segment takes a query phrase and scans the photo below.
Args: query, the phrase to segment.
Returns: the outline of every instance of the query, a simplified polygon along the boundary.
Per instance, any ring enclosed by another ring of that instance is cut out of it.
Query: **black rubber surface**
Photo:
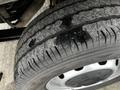
[[[15,77],[17,88],[17,90],[37,90],[38,86],[40,90],[46,90],[45,85],[49,79],[53,76],[63,74],[59,72],[61,67],[61,72],[65,72],[67,70],[74,69],[78,66],[71,60],[75,59],[74,55],[78,55],[78,57],[76,58],[91,54],[90,52],[99,52],[103,47],[105,51],[105,52],[110,53],[106,50],[111,47],[115,48],[119,43],[120,33],[120,0],[66,0],[55,7],[55,8],[47,10],[36,18],[27,28],[23,33],[20,40],[18,44],[16,55]],[[87,59],[83,62],[82,60],[77,59],[74,61],[81,63],[88,62]],[[43,78],[38,80],[32,79],[38,76],[36,75],[39,75],[39,78]],[[50,68],[52,70],[48,73],[43,74],[43,72],[47,72]],[[35,83],[36,84],[30,87],[29,86],[33,83]],[[94,62],[91,59],[90,63]],[[64,64],[64,63],[69,62],[69,64]],[[62,64],[66,65],[62,67]],[[52,68],[55,68],[53,67],[57,67],[53,70]],[[113,50],[111,53],[115,52]],[[53,72],[52,75],[50,72]],[[92,58],[94,55],[90,57]],[[54,71],[56,69],[55,73]]]

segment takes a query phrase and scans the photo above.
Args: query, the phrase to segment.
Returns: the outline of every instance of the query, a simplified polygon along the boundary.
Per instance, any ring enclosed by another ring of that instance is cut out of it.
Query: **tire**
[[[15,60],[16,58],[15,72],[16,90],[47,90],[46,87],[47,82],[51,79],[56,76],[58,76],[70,70],[94,63],[108,60],[113,59],[118,59],[120,56],[120,0],[67,0],[63,2],[56,6],[52,9],[47,10],[37,17],[26,29],[23,33],[20,40],[19,39]],[[108,85],[117,81],[120,80],[118,76],[108,82],[103,83],[98,85],[87,88],[88,90],[93,89],[99,88],[103,86]]]

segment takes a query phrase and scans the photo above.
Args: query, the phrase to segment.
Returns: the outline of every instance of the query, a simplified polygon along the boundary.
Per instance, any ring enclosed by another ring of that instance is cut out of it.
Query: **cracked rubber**
[[[67,0],[52,8],[47,10],[36,18],[27,28],[23,33],[20,40],[19,39],[15,60],[16,58],[15,72],[16,90],[47,90],[45,86],[50,79],[72,69],[75,69],[91,63],[99,62],[120,57],[120,4],[120,0]],[[115,79],[100,85],[90,87],[93,89],[95,89],[112,83],[117,81],[119,79],[117,78]]]

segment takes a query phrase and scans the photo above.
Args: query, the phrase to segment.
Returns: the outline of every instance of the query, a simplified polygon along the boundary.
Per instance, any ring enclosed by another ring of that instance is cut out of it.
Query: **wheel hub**
[[[116,60],[110,60],[102,62],[92,64],[72,70],[64,73],[59,76],[57,76],[52,79],[47,83],[46,88],[49,90],[81,90],[85,88],[86,88],[100,84],[107,82],[112,79],[116,78],[119,74],[119,70],[118,72],[120,66],[119,65],[119,61],[118,59]]]
[[[107,78],[111,75],[112,75],[113,71],[109,69],[104,69],[102,70],[92,71],[81,75],[77,76],[73,78],[72,78],[66,82],[66,85],[72,87],[77,87],[86,86],[97,83],[101,81],[106,79]]]

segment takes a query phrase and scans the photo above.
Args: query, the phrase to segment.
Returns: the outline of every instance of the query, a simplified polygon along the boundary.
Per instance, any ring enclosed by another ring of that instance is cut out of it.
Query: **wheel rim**
[[[95,86],[109,81],[119,76],[120,74],[120,64],[119,59],[113,59],[111,60],[110,60],[102,62],[92,64],[84,66],[64,73],[59,76],[57,76],[53,78],[46,84],[46,88],[49,90],[79,90]]]

